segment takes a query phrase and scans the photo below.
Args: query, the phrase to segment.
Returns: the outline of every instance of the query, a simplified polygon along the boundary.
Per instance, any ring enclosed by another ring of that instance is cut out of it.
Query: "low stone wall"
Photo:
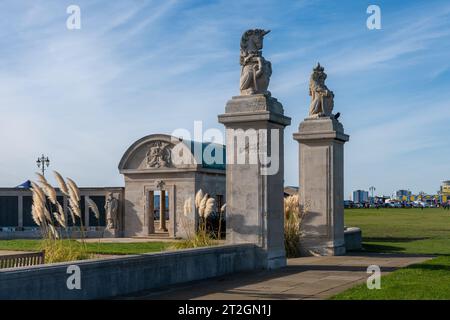
[[[344,233],[345,245],[346,251],[351,251],[360,250],[362,247],[362,232],[360,228],[354,227],[350,227],[345,229]]]
[[[36,239],[41,238],[41,234],[40,231],[36,230],[23,230],[21,231],[0,231],[0,240],[24,239]]]
[[[0,231],[0,240],[28,239],[42,239],[42,233],[38,230],[24,230],[20,231],[7,232]],[[96,238],[117,237],[109,231],[98,230],[94,231],[89,229],[82,234],[78,231],[71,231],[69,237],[73,239],[85,237],[83,238]],[[64,231],[60,234],[64,238],[68,237],[67,236]],[[100,229],[104,229],[101,226]]]
[[[0,269],[0,299],[98,299],[127,294],[174,284],[215,277],[235,272],[255,270],[261,268],[258,257],[258,248],[251,244],[243,244],[239,245],[227,245],[221,246],[128,256],[101,260],[89,260],[11,269]],[[67,281],[70,276],[67,272],[70,265],[78,265],[81,271],[81,289],[68,290]]]
[[[38,228],[32,217],[32,194],[30,189],[20,188],[0,188],[0,239],[22,239],[39,238],[40,234]],[[104,206],[108,193],[113,193],[120,203],[119,208],[119,217],[123,210],[124,187],[107,187],[93,188],[89,187],[87,188],[80,188],[80,205],[83,219],[83,226],[89,231],[88,236],[97,237],[102,235],[97,229],[102,230],[106,224],[106,215]],[[67,197],[62,194],[59,189],[56,189],[58,202],[60,203],[66,213],[66,221],[72,221],[68,216],[68,204]],[[89,209],[88,198],[98,205],[100,219],[96,218],[94,213]],[[119,221],[118,237],[121,235],[121,227],[124,221]]]

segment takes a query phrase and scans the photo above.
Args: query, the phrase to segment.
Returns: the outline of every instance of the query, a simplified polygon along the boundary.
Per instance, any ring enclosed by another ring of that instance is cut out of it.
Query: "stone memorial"
[[[262,57],[263,39],[269,32],[261,29],[253,29],[245,32],[241,39],[240,62],[241,66],[240,87],[240,96],[236,96],[227,102],[225,113],[219,116],[219,122],[226,126],[226,149],[227,159],[226,184],[227,210],[226,214],[227,224],[227,240],[228,244],[249,243],[257,244],[260,248],[262,266],[269,269],[285,266],[286,262],[284,243],[284,216],[283,205],[284,155],[283,140],[284,128],[290,124],[291,119],[285,116],[281,103],[271,96],[268,87],[272,70],[271,64]]]
[[[349,140],[349,136],[345,134],[343,126],[338,120],[339,114],[333,115],[334,99],[334,93],[324,84],[327,77],[322,66],[318,64],[314,69],[310,79],[309,92],[311,99],[309,115],[299,126],[299,131],[294,134],[294,139],[299,142],[299,167],[300,205],[306,213],[301,226],[302,237],[300,243],[300,252],[304,255],[340,255],[345,254],[344,230],[344,209],[343,205],[344,191],[344,143]]]
[[[209,163],[202,155],[197,159],[195,154],[197,148],[203,156],[205,149],[212,150],[225,159],[224,146],[216,144],[215,145],[187,140],[164,134],[151,134],[140,139],[133,143],[124,154],[119,164],[119,172],[124,175],[125,185],[122,226],[124,237],[141,237],[168,236],[172,238],[187,238],[195,231],[195,227],[198,221],[198,216],[193,208],[185,215],[184,208],[186,201],[193,198],[199,189],[206,190],[216,199],[221,199],[222,203],[226,201],[225,194],[225,165],[221,163]],[[159,203],[157,198],[159,193]]]
[[[108,193],[108,194],[105,201],[106,225],[106,229],[110,230],[114,230],[118,229],[118,211],[119,205],[118,200],[114,197],[112,193]]]

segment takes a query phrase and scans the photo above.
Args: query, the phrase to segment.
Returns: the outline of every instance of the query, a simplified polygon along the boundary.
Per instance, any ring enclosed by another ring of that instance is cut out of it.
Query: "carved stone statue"
[[[253,29],[251,30],[247,30],[243,35],[241,39],[240,62],[241,67],[240,86],[240,91],[241,95],[264,94],[271,94],[267,91],[272,71],[271,63],[265,60],[261,51],[263,47],[263,37],[270,32],[260,29]]]
[[[114,197],[112,193],[108,193],[105,204],[106,219],[107,223],[106,229],[113,230],[113,229],[117,229],[118,221],[118,212],[119,204],[118,200]]]
[[[151,168],[172,167],[172,163],[171,154],[170,144],[162,141],[158,141],[153,143],[150,147],[149,151],[147,152],[146,156],[147,168]]]
[[[163,190],[165,186],[165,182],[162,180],[156,180],[155,182],[155,186],[157,190]]]
[[[323,67],[319,64],[314,68],[310,79],[309,90],[309,94],[311,97],[311,102],[309,112],[309,117],[331,117],[334,105],[334,93],[330,90],[329,90],[325,84],[325,81],[327,77]]]

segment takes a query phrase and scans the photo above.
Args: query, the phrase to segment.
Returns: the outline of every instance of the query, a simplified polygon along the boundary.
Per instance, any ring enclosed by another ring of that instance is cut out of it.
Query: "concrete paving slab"
[[[365,281],[368,277],[367,270],[368,265],[379,265],[383,274],[389,273],[401,267],[431,259],[431,256],[380,254],[353,253],[347,256],[317,257],[310,257],[290,259],[287,266],[276,270],[241,273],[213,279],[200,281],[182,285],[163,288],[157,291],[150,291],[138,293],[127,297],[119,297],[123,299],[195,299],[214,300],[218,299],[229,300],[247,300],[270,299],[296,300],[301,299],[325,299]]]

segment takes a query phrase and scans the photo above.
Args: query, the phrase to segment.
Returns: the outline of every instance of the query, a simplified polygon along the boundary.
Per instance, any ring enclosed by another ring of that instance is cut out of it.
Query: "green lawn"
[[[345,224],[348,226],[356,226],[362,228],[363,236],[364,248],[369,251],[377,252],[408,253],[439,254],[450,255],[450,211],[439,208],[415,209],[349,209],[345,210]]]
[[[404,268],[382,277],[381,290],[368,290],[365,283],[337,295],[332,299],[450,299],[450,211],[428,208],[423,210],[419,209],[349,209],[345,211],[345,225],[350,226],[357,226],[361,228],[363,233],[363,249],[372,252],[419,254],[432,254],[438,256],[433,260]]]
[[[169,242],[149,242],[127,243],[100,243],[97,242],[93,243],[87,243],[87,246],[89,253],[96,254],[112,254],[116,255],[137,254],[163,251],[173,244]],[[25,251],[36,251],[40,250],[40,240],[0,240],[0,250]],[[63,240],[66,241],[75,241],[73,240]]]
[[[381,282],[381,289],[377,290],[369,290],[365,283],[345,291],[333,297],[332,299],[339,300],[401,300],[406,299],[410,300],[427,299],[427,300],[450,299],[450,256],[440,256],[432,260],[424,263],[412,265],[408,267],[400,269],[382,277]]]

